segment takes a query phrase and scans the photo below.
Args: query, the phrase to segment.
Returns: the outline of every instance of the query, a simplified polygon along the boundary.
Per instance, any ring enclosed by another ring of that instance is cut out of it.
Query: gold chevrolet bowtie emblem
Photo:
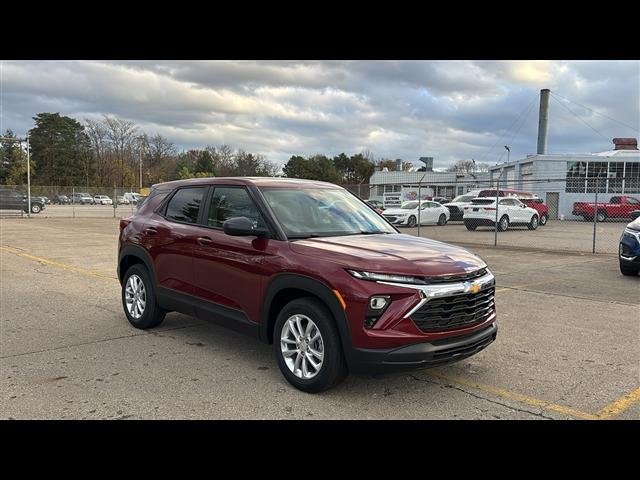
[[[471,293],[475,294],[479,292],[481,288],[480,285],[476,284],[472,284],[469,289],[470,293]]]

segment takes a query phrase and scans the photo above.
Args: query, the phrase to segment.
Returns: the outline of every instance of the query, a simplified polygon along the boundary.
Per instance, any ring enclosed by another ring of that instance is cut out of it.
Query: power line
[[[597,111],[579,103],[571,100],[558,94],[554,92],[551,92],[551,95],[555,95],[561,98],[577,105],[590,111],[594,113],[602,116],[621,125],[625,126],[636,132],[640,131],[640,129],[636,127],[633,127],[625,123],[615,119]]]
[[[531,101],[511,125],[496,141],[488,150],[484,152],[478,161],[480,164],[485,158],[495,147],[504,137],[507,133],[508,134],[511,130],[522,117],[525,113],[529,111],[532,105],[538,97],[537,93]]]
[[[609,141],[609,137],[606,136],[587,123],[587,122],[574,112],[567,106],[559,100],[552,94],[551,95],[555,101],[561,105],[561,106],[567,110],[597,134],[601,136],[608,141]]]

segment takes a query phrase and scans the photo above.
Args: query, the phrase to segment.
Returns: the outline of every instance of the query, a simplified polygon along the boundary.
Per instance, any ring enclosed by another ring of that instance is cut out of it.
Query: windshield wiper
[[[299,239],[316,238],[320,236],[320,235],[312,233],[308,234],[302,234],[288,235],[287,238],[290,239]]]
[[[360,230],[360,232],[359,233],[363,235],[382,234],[387,234],[391,232],[386,232],[381,230],[373,231]]]

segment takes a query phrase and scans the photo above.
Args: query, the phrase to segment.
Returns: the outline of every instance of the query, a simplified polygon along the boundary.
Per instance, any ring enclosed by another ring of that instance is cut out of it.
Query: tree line
[[[85,119],[83,123],[73,118],[55,113],[40,113],[33,117],[35,125],[29,132],[31,181],[35,185],[82,185],[104,187],[140,185],[140,163],[142,167],[143,186],[184,178],[218,176],[274,176],[279,168],[262,155],[234,149],[228,145],[208,146],[198,149],[179,151],[175,144],[160,134],[150,134],[141,130],[134,122],[106,115],[100,120]],[[0,143],[0,184],[18,185],[26,183],[26,147],[11,139],[17,139],[13,131],[6,130]]]
[[[81,185],[101,187],[117,187],[137,186],[140,181],[140,162],[142,166],[143,186],[183,178],[221,176],[274,176],[280,173],[278,167],[263,155],[224,145],[179,151],[175,144],[158,133],[152,134],[143,131],[134,122],[106,115],[100,120],[85,119],[83,123],[73,118],[55,113],[40,113],[33,117],[35,125],[29,132],[31,162],[29,166],[33,185]],[[301,178],[343,184],[367,183],[376,168],[392,171],[396,169],[397,161],[383,158],[376,160],[369,149],[352,155],[344,153],[331,157],[321,154],[309,156],[292,155],[282,169],[282,175],[292,178]],[[0,143],[0,184],[16,185],[26,183],[26,150],[12,140],[16,138],[12,130],[6,130]],[[472,161],[460,161],[448,171],[472,171],[481,166]],[[406,171],[415,169],[411,162],[401,162],[401,170]]]

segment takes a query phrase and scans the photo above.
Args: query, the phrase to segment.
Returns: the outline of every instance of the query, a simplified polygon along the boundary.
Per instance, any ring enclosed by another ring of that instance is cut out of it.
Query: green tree
[[[38,172],[34,177],[40,185],[59,185],[86,182],[91,174],[89,164],[89,142],[82,125],[71,117],[62,116],[58,113],[41,113],[34,116],[35,126],[29,133],[31,156]]]
[[[22,183],[20,175],[23,168],[26,171],[26,157],[25,153],[21,148],[19,142],[11,140],[2,140],[0,143],[0,185],[5,184],[15,184]],[[11,129],[7,129],[2,137],[17,139]]]
[[[340,174],[336,169],[332,160],[323,155],[316,155],[307,159],[301,156],[292,156],[283,168],[284,174],[290,178],[298,178],[331,182],[336,183],[340,182]]]

